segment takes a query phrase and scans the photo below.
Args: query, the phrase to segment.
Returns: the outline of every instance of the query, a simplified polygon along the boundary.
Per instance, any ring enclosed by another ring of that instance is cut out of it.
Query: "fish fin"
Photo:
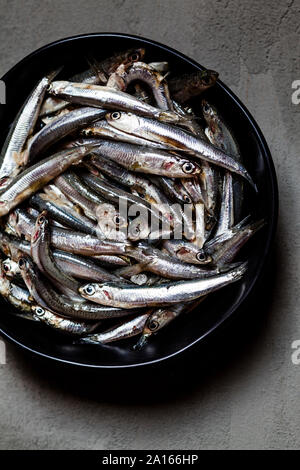
[[[151,336],[148,334],[142,334],[137,343],[133,346],[133,350],[138,351],[140,350],[147,344],[149,336]]]
[[[58,69],[53,70],[46,75],[46,78],[50,81],[48,82],[52,82],[57,75],[61,72],[64,67],[63,65],[57,68]]]
[[[106,76],[101,68],[100,63],[92,56],[88,56],[87,55],[86,60],[89,66],[98,77],[100,81],[100,83],[105,84],[107,81],[107,76]]]

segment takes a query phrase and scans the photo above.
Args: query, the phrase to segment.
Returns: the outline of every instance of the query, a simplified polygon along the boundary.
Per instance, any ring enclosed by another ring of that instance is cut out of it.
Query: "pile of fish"
[[[0,170],[0,248],[2,252],[0,293],[17,308],[18,316],[44,324],[59,331],[78,337],[78,343],[102,344],[139,335],[136,349],[142,348],[152,334],[160,330],[181,314],[191,311],[209,294],[242,278],[248,263],[234,260],[240,249],[265,222],[241,217],[245,185],[256,187],[245,167],[238,145],[231,131],[216,109],[199,95],[216,84],[218,73],[208,70],[177,76],[167,62],[144,62],[145,49],[135,49],[116,54],[102,61],[90,60],[88,70],[65,80],[57,80],[64,72],[63,68],[50,73],[39,81],[23,105],[12,124],[1,153]],[[203,110],[196,115],[192,107],[194,103]]]

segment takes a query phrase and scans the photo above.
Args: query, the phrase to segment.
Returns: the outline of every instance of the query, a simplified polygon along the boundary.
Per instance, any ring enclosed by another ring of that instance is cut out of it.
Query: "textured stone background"
[[[300,52],[300,2],[291,0],[271,1],[163,0],[109,0],[11,1],[0,0],[0,75],[33,50],[56,39],[80,33],[104,31],[128,32],[158,40],[187,54],[206,66],[218,70],[223,80],[233,89],[255,117],[269,143],[278,174],[280,194],[280,216],[277,240],[277,277],[272,292],[265,295],[272,295],[262,329],[236,352],[235,358],[207,374],[205,379],[174,391],[174,385],[164,389],[163,400],[158,387],[151,400],[138,394],[138,385],[132,398],[121,399],[123,384],[131,379],[126,376],[117,381],[114,395],[78,393],[76,385],[64,385],[48,371],[30,364],[13,346],[7,344],[7,364],[0,366],[0,449],[114,449],[147,448],[190,449],[299,448],[300,407],[299,392],[300,366],[293,365],[291,343],[300,338],[299,291],[299,273],[300,247],[298,234],[300,227],[299,107],[291,103],[291,82],[300,78],[299,60]],[[107,389],[107,379],[103,378],[102,389]],[[152,371],[146,379],[152,384]],[[202,372],[196,370],[197,380]],[[78,383],[85,379],[78,377]]]

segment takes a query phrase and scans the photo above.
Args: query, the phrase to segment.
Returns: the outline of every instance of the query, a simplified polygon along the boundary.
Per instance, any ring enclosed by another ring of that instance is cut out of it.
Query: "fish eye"
[[[190,174],[194,172],[195,170],[195,165],[191,162],[185,162],[182,166],[183,171],[187,174]]]
[[[209,84],[210,83],[210,79],[209,75],[204,75],[202,79],[205,84]]]
[[[9,270],[9,266],[5,263],[3,263],[3,268],[5,272],[8,272]]]
[[[157,330],[159,326],[159,322],[155,320],[151,320],[153,321],[150,321],[149,325],[149,329],[152,331],[156,330],[156,328]]]
[[[20,269],[25,268],[26,264],[26,262],[24,258],[20,258],[18,262],[19,267]]]
[[[121,113],[119,112],[113,112],[112,114],[111,112],[111,117],[113,120],[117,120],[121,117]]]
[[[88,295],[93,295],[95,292],[95,288],[90,284],[88,285],[84,288],[84,292]]]
[[[209,107],[208,103],[205,103],[203,107],[204,112],[208,113],[209,111]]]
[[[184,201],[188,204],[191,204],[192,200],[191,199],[188,195],[184,195],[183,197]]]
[[[120,225],[121,221],[121,218],[119,216],[115,216],[114,218],[114,222],[116,225]]]
[[[134,53],[130,56],[130,60],[134,62],[138,61],[140,57],[139,53]]]
[[[203,251],[199,251],[196,255],[196,259],[201,262],[207,261],[206,260],[207,258],[205,253]]]
[[[40,316],[42,316],[45,312],[43,308],[42,307],[38,307],[35,309],[35,313]]]

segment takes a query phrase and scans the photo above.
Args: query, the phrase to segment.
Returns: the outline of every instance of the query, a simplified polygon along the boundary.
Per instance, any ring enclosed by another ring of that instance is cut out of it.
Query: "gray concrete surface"
[[[178,49],[208,67],[218,70],[222,78],[237,94],[256,118],[271,148],[278,175],[280,194],[280,218],[277,238],[278,274],[272,300],[263,330],[251,344],[245,344],[243,354],[184,394],[173,396],[163,402],[133,404],[81,395],[55,385],[53,381],[47,381],[47,371],[40,375],[14,347],[7,345],[7,364],[0,366],[0,449],[132,449],[136,448],[199,449],[295,449],[300,447],[300,407],[299,392],[300,366],[291,363],[292,342],[300,339],[299,291],[300,259],[300,246],[298,232],[300,228],[300,176],[299,153],[300,144],[299,121],[300,106],[292,105],[291,98],[293,81],[300,78],[300,2],[295,0],[266,1],[168,0],[109,0],[9,1],[0,0],[0,69],[1,75],[23,57],[40,46],[62,37],[81,33],[103,31],[127,32],[155,39]]]

